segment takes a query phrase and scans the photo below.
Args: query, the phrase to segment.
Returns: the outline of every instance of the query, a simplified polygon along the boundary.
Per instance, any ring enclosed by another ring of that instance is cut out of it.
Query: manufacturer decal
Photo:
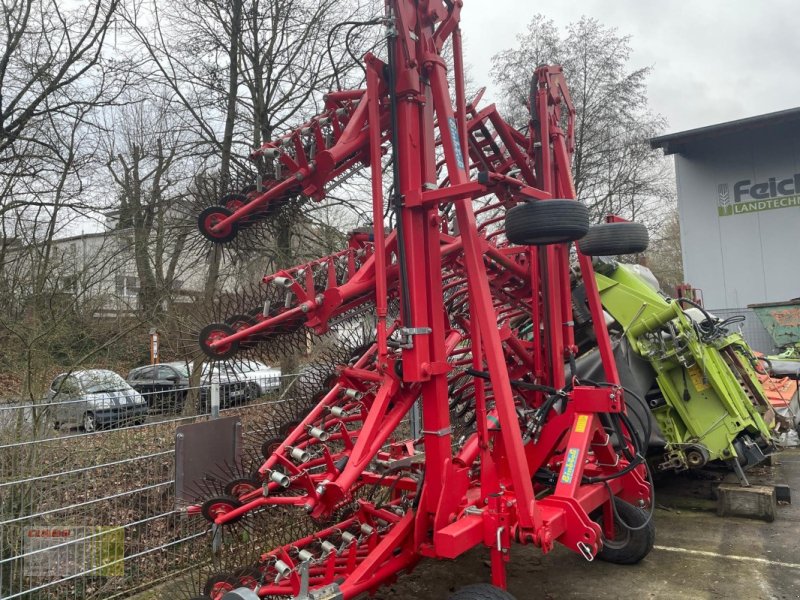
[[[717,186],[718,206],[718,215],[722,217],[783,208],[800,207],[800,172],[792,176],[783,178],[771,177],[764,181],[754,181],[750,179],[743,179],[735,182],[732,186],[732,199],[731,196],[731,186],[726,183],[721,183]]]
[[[578,461],[580,454],[579,448],[571,448],[568,450],[560,481],[561,483],[568,484],[572,483]]]
[[[464,169],[465,166],[457,126],[457,120],[453,117],[449,117],[448,121],[449,125],[450,134],[454,147],[457,164],[459,168]]]

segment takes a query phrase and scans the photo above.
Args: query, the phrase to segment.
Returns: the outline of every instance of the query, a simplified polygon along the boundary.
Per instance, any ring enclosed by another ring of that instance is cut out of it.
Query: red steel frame
[[[391,486],[394,502],[382,508],[361,500],[355,517],[263,555],[262,580],[253,585],[260,595],[298,595],[303,584],[297,554],[302,548],[317,549],[307,579],[313,589],[337,580],[344,599],[373,589],[412,567],[421,556],[453,558],[482,542],[491,549],[492,583],[505,588],[505,564],[511,542],[533,543],[548,552],[557,541],[591,559],[600,551],[603,535],[614,535],[609,491],[641,506],[650,503],[650,491],[641,465],[605,483],[586,483],[584,478],[620,474],[629,464],[613,446],[600,416],[626,410],[589,258],[577,252],[608,387],[574,386],[563,394],[561,409],[550,412],[532,440],[524,437],[518,410],[539,408],[545,400],[545,392],[514,389],[512,379],[526,374],[532,382],[561,390],[567,385],[564,364],[576,351],[572,326],[568,244],[512,248],[491,231],[474,201],[494,194],[500,206],[576,197],[570,171],[574,111],[560,67],[538,67],[531,93],[532,126],[527,136],[508,126],[491,106],[480,111],[465,99],[459,21],[461,2],[387,0],[396,64],[386,65],[374,55],[366,55],[367,89],[330,93],[323,113],[291,134],[258,150],[255,155],[280,160],[284,176],[250,195],[250,201],[204,217],[207,236],[225,235],[266,214],[268,204],[288,193],[302,193],[322,201],[326,183],[360,164],[372,167],[374,239],[354,238],[347,251],[264,278],[266,283],[285,285],[298,301],[291,308],[237,328],[220,325],[201,341],[208,353],[226,354],[244,341],[268,334],[285,321],[301,318],[318,333],[326,331],[330,320],[365,302],[374,302],[378,319],[376,345],[353,365],[342,369],[336,382],[304,420],[280,442],[258,471],[265,486],[246,490],[233,501],[220,501],[205,509],[218,526],[233,522],[252,511],[272,506],[296,506],[318,519],[329,517],[363,485]],[[450,405],[454,364],[489,373],[473,377],[466,386],[474,397],[476,431],[454,452]],[[385,235],[382,225],[385,205],[381,159],[393,128],[402,237],[397,230]],[[394,430],[419,398],[422,406],[422,440],[390,443]],[[330,269],[335,260],[347,261],[347,278],[339,284],[333,274],[321,294],[310,277],[313,269]],[[507,314],[525,313],[536,335],[532,344],[509,330]],[[466,307],[456,328],[443,308],[452,290],[465,291]],[[448,37],[454,48],[455,103],[453,107],[441,50]],[[326,553],[317,548],[326,535],[356,527],[353,539]],[[545,493],[532,476],[543,467],[558,474],[557,484]],[[406,469],[380,474],[373,465],[406,459]],[[389,323],[388,298],[402,298],[400,319]],[[313,136],[319,149],[310,161],[303,136]],[[454,210],[457,233],[447,230],[444,208]],[[413,342],[398,350],[391,340],[404,331]],[[491,125],[493,145],[481,140],[474,132]],[[299,465],[291,456],[292,451],[311,451],[312,457]],[[497,299],[508,292],[516,297],[512,308]],[[590,514],[602,509],[605,532]],[[447,184],[440,184],[439,169],[446,168]],[[401,493],[414,500],[411,506],[401,504]],[[280,495],[286,486],[301,494]],[[477,182],[469,173],[482,171]],[[390,108],[395,101],[396,124]]]

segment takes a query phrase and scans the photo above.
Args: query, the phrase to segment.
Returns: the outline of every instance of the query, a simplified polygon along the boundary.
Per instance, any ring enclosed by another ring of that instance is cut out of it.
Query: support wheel
[[[467,586],[460,589],[450,596],[448,600],[516,600],[509,592],[486,583],[480,583]]]
[[[212,359],[219,360],[226,360],[234,356],[238,350],[239,346],[239,342],[231,342],[215,347],[210,346],[212,343],[223,339],[235,333],[235,330],[229,325],[222,323],[212,323],[202,329],[198,337],[201,349],[206,356]]]
[[[263,442],[261,449],[262,456],[267,459],[278,449],[284,438],[279,438],[270,438]]]
[[[218,518],[242,506],[242,504],[238,499],[226,496],[212,498],[203,503],[201,509],[201,513],[206,520],[213,523]],[[241,516],[225,523],[230,524],[240,520]]]
[[[224,489],[226,495],[237,498],[261,488],[261,482],[255,479],[243,478],[238,478],[229,482]]]
[[[655,539],[655,526],[650,514],[644,510],[614,496],[615,518],[615,536],[613,540],[603,538],[603,547],[596,557],[607,562],[618,564],[629,565],[638,563],[652,550]]]
[[[227,208],[219,206],[213,206],[207,208],[201,212],[198,218],[198,227],[201,234],[210,241],[217,244],[223,244],[229,242],[235,238],[238,231],[238,223],[230,223],[224,227],[215,229],[221,222],[232,214],[232,211]]]
[[[227,593],[239,587],[239,582],[237,577],[228,573],[219,573],[210,577],[206,582],[204,589],[204,594],[215,600],[219,600]]]
[[[578,245],[581,252],[588,256],[613,256],[640,253],[647,249],[649,242],[649,235],[646,227],[640,223],[626,222],[614,222],[593,225],[585,236],[580,241]]]
[[[582,238],[589,230],[590,221],[587,207],[577,200],[555,199],[529,202],[517,205],[507,211],[505,219],[506,237],[512,244],[527,245],[544,245],[571,242]]]

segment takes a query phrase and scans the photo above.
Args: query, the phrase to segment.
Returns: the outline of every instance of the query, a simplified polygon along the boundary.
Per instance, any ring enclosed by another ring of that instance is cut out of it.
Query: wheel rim
[[[615,515],[614,522],[614,539],[609,539],[603,536],[603,544],[606,548],[617,550],[625,548],[631,540],[631,532],[621,524],[620,520]],[[602,520],[601,522],[601,529],[602,527]]]
[[[210,358],[218,360],[224,360],[233,356],[237,351],[239,347],[239,342],[228,342],[215,347],[210,346],[213,342],[218,342],[235,333],[235,331],[231,326],[221,323],[212,323],[204,328],[199,334],[198,339],[200,345],[203,352]]]
[[[246,479],[239,479],[231,482],[225,487],[225,492],[233,496],[239,497],[254,491],[259,488],[259,484],[257,482]]]
[[[206,520],[213,523],[219,518],[242,506],[242,504],[238,499],[230,497],[222,497],[218,498],[213,498],[205,502],[201,508],[201,514]],[[239,520],[240,516],[227,523],[232,523]]]
[[[230,210],[221,206],[213,206],[204,210],[198,217],[198,228],[200,232],[205,238],[214,243],[223,244],[230,241],[236,236],[238,229],[238,222],[231,222],[221,227],[218,226],[233,213]]]
[[[95,429],[96,423],[93,416],[90,414],[85,414],[83,420],[84,430],[87,432],[93,432]]]
[[[203,223],[204,225],[204,231],[208,233],[211,237],[224,238],[230,233],[232,225],[228,224],[224,227],[215,230],[215,228],[228,216],[221,212],[215,212],[207,215]]]

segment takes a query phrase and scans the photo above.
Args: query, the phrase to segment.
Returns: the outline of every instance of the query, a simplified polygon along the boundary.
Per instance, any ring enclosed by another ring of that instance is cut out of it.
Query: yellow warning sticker
[[[576,433],[581,433],[585,432],[587,426],[588,420],[588,415],[579,415],[577,419],[574,431]]]
[[[689,376],[694,386],[697,391],[702,391],[710,387],[704,377],[703,373],[700,368],[696,363],[695,365],[689,368],[688,371]]]

